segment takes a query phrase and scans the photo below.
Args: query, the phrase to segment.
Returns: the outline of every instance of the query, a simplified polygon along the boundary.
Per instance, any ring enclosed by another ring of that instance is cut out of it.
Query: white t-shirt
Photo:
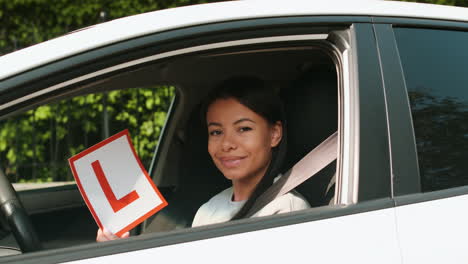
[[[193,221],[192,226],[193,227],[218,223],[229,221],[239,211],[246,201],[232,201],[233,193],[233,188],[230,187],[211,198],[208,202],[202,205],[198,210]],[[298,192],[292,191],[276,198],[252,216],[255,217],[265,216],[284,213],[310,208],[310,206],[306,200]]]

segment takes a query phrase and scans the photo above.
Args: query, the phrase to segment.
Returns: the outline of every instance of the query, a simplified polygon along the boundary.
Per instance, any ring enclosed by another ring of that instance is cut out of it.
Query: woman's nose
[[[224,151],[229,151],[237,148],[237,143],[236,145],[235,140],[231,134],[232,133],[225,133],[221,143],[222,149]]]

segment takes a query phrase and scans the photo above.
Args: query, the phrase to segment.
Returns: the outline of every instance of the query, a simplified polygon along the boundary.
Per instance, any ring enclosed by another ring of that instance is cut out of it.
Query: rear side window
[[[468,32],[441,30],[402,28],[396,28],[395,33],[406,82],[412,115],[417,147],[422,191],[426,192],[468,185],[468,45]]]
[[[175,88],[171,86],[149,86],[145,87],[129,88],[102,92],[98,91],[65,99],[40,106],[0,121],[0,165],[17,190],[25,188],[20,183],[26,183],[27,188],[36,188],[74,181],[67,159],[106,138],[125,129],[129,129],[136,151],[144,166],[148,168],[154,153],[162,127],[166,119],[166,113],[175,93]],[[30,185],[37,182],[36,186]]]

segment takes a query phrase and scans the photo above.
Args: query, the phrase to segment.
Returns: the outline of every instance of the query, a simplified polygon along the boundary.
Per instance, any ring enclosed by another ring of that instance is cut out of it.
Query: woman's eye
[[[210,131],[209,134],[211,136],[216,136],[221,134],[222,132],[218,130],[212,130],[214,131]]]
[[[239,130],[241,132],[246,132],[252,130],[252,128],[250,127],[240,127]]]

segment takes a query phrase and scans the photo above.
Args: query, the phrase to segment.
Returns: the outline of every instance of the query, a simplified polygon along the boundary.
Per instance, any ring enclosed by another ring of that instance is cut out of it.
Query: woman
[[[252,77],[236,77],[224,81],[205,101],[202,114],[208,131],[208,151],[214,163],[224,176],[232,182],[232,186],[216,195],[199,208],[192,223],[192,227],[223,222],[244,217],[258,197],[269,187],[273,184],[275,178],[280,176],[280,167],[286,151],[286,142],[284,112],[281,99],[259,79]],[[291,192],[277,198],[255,213],[253,217],[271,215],[305,209],[310,207],[306,200],[296,192]],[[105,241],[119,238],[107,231],[103,232],[99,229],[97,241]],[[127,233],[122,237],[129,237]]]
[[[259,79],[252,77],[237,77],[223,82],[207,100],[204,110],[208,133],[208,151],[214,163],[227,179],[231,180],[232,186],[213,197],[198,210],[194,219],[192,227],[243,218],[256,200],[265,190],[273,184],[275,177],[279,176],[282,161],[286,151],[286,136],[283,129],[285,124],[283,107],[280,98]],[[257,212],[254,216],[265,216],[309,208],[307,201],[295,192],[290,192],[274,200]]]

